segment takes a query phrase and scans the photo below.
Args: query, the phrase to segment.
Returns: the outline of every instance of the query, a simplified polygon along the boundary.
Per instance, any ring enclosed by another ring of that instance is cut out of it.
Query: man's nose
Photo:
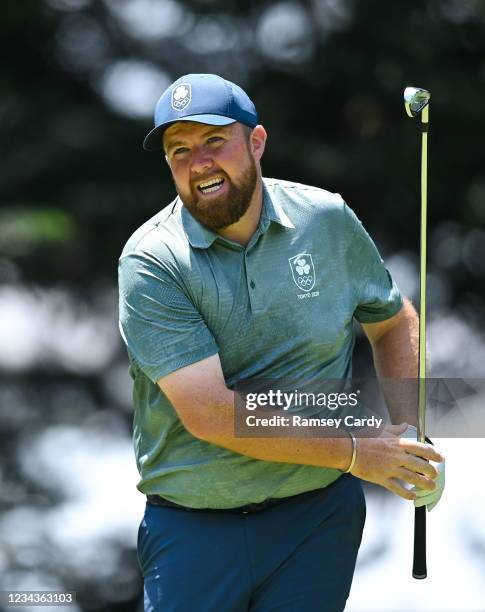
[[[213,162],[207,151],[206,152],[203,148],[193,149],[191,164],[191,171],[198,174],[202,174],[212,167]]]

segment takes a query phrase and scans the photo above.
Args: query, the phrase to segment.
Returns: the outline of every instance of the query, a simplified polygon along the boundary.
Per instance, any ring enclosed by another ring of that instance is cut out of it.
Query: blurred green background
[[[485,168],[480,136],[485,132],[485,3],[481,0],[261,0],[4,0],[0,6],[2,77],[0,81],[0,486],[0,588],[67,588],[78,591],[78,610],[109,611],[140,610],[141,584],[135,556],[136,530],[142,511],[130,441],[132,413],[126,355],[117,331],[117,260],[126,239],[145,220],[174,199],[174,188],[163,157],[142,151],[141,142],[151,126],[154,103],[168,84],[187,72],[215,72],[238,83],[250,94],[270,137],[263,162],[264,175],[311,184],[341,193],[372,235],[403,292],[418,303],[420,124],[406,117],[401,94],[407,84],[431,90],[429,154],[429,330],[432,376],[482,377],[485,356]],[[369,349],[360,342],[356,356],[357,372],[369,373]],[[381,549],[368,557],[378,563]]]

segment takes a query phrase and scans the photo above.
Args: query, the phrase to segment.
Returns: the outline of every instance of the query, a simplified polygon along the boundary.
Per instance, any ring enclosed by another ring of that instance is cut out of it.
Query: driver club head
[[[404,101],[406,113],[410,117],[414,117],[420,113],[427,105],[431,96],[430,92],[425,89],[407,86],[404,91]]]

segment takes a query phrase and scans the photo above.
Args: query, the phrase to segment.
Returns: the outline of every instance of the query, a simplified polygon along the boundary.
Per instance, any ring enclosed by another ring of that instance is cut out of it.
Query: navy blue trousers
[[[360,481],[350,475],[344,475],[328,487],[299,496],[256,513],[236,514],[193,512],[147,504],[138,535],[138,557],[144,580],[144,612],[342,612],[348,597],[365,520],[365,500]]]

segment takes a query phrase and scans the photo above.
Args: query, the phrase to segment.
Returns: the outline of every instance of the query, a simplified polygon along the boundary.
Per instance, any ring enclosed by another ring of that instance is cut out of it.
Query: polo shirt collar
[[[209,248],[216,239],[221,237],[217,233],[211,230],[200,223],[193,217],[182,203],[179,197],[177,202],[181,207],[181,216],[183,228],[191,246],[195,248]],[[284,227],[294,229],[295,227],[289,218],[276,197],[271,195],[263,179],[263,207],[260,225],[264,233],[271,222],[276,222]]]
[[[273,194],[271,195],[263,179],[263,207],[262,218],[271,221],[273,221],[287,228],[294,229],[294,225],[286,213],[277,197]]]
[[[191,246],[195,248],[209,248],[219,235],[197,221],[190,213],[178,197],[181,208],[181,216],[183,228]]]

